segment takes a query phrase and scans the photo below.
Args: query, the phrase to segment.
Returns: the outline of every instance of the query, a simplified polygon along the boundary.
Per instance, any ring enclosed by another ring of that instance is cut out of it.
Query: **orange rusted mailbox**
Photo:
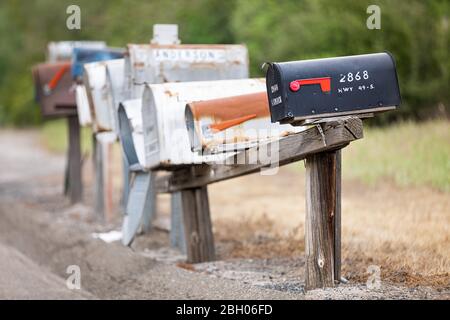
[[[231,149],[238,150],[250,147],[258,143],[262,143],[272,139],[281,137],[297,131],[302,130],[289,125],[271,124],[267,93],[265,92],[257,92],[255,93],[247,94],[223,98],[193,102],[187,104],[185,112],[186,123],[192,151],[200,151],[206,149],[221,152]]]

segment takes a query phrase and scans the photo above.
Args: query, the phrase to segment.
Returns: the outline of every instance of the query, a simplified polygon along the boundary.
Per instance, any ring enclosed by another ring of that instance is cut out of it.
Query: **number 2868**
[[[340,77],[340,82],[343,83],[357,81],[359,81],[363,79],[365,80],[369,79],[369,74],[367,70],[363,70],[365,71],[359,71],[355,73],[350,72],[346,74],[341,74]]]

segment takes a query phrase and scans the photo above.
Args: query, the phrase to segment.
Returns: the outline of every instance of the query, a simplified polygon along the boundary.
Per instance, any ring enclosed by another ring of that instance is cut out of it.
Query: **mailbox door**
[[[41,107],[42,116],[49,118],[58,117],[65,117],[78,114],[77,113],[75,90],[70,72],[70,63],[44,63],[36,66],[33,70],[33,75],[35,84],[37,100]]]

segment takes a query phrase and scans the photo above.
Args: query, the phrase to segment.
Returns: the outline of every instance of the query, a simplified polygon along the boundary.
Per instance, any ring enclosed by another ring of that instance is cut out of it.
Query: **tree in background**
[[[251,72],[254,77],[264,75],[259,66],[266,61],[284,61],[375,52],[387,50],[393,53],[396,59],[404,104],[399,112],[387,113],[384,117],[401,117],[422,118],[441,104],[448,110],[450,104],[449,75],[450,70],[449,47],[449,0],[374,1],[333,0],[231,0],[227,1],[219,0],[153,0],[149,1],[123,0],[94,1],[44,0],[35,1],[3,0],[0,4],[0,36],[3,44],[0,48],[0,123],[10,123],[22,125],[40,122],[39,111],[34,102],[34,95],[30,69],[32,65],[45,59],[46,44],[50,41],[63,40],[105,40],[109,45],[122,47],[129,43],[146,43],[151,39],[153,23],[178,23],[180,27],[180,37],[184,43],[246,43],[250,49]],[[78,4],[82,11],[82,30],[70,31],[65,27],[66,9],[69,4]],[[368,30],[366,26],[368,4],[376,4],[381,7],[382,21],[381,30]]]

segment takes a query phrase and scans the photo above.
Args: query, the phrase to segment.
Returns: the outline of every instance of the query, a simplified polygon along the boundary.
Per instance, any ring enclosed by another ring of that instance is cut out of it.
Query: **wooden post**
[[[125,156],[123,155],[122,167],[123,173],[122,194],[121,202],[121,206],[122,212],[125,212],[130,190],[131,174],[130,168],[127,160]]]
[[[329,287],[334,287],[336,276],[340,274],[340,254],[340,155],[335,151],[312,154],[306,158],[306,211],[305,234],[306,274],[305,289],[311,289]]]
[[[208,194],[206,186],[197,187],[197,188],[185,189],[181,191],[184,228],[186,242],[187,256],[188,263],[196,263],[215,260],[215,252],[209,206]]]
[[[335,204],[334,227],[334,272],[335,282],[339,283],[341,280],[341,193],[342,165],[342,149],[335,151],[336,163],[335,169],[336,167],[335,182],[336,187],[335,190]]]
[[[94,149],[94,157],[95,177],[94,190],[95,208],[99,218],[108,222],[112,221],[114,217],[113,202],[113,183],[112,160],[113,144],[115,141],[111,135],[107,135],[107,133],[101,133],[94,135],[93,141]]]
[[[81,163],[80,134],[80,130],[78,118],[75,114],[75,116],[69,116],[68,119],[69,144],[68,146],[69,150],[68,155],[68,166],[69,188],[68,188],[70,200],[72,204],[82,201],[82,186]]]
[[[171,219],[170,238],[171,246],[179,249],[182,253],[186,253],[186,247],[183,218],[182,201],[182,197],[181,192],[177,191],[178,192],[171,193]]]

